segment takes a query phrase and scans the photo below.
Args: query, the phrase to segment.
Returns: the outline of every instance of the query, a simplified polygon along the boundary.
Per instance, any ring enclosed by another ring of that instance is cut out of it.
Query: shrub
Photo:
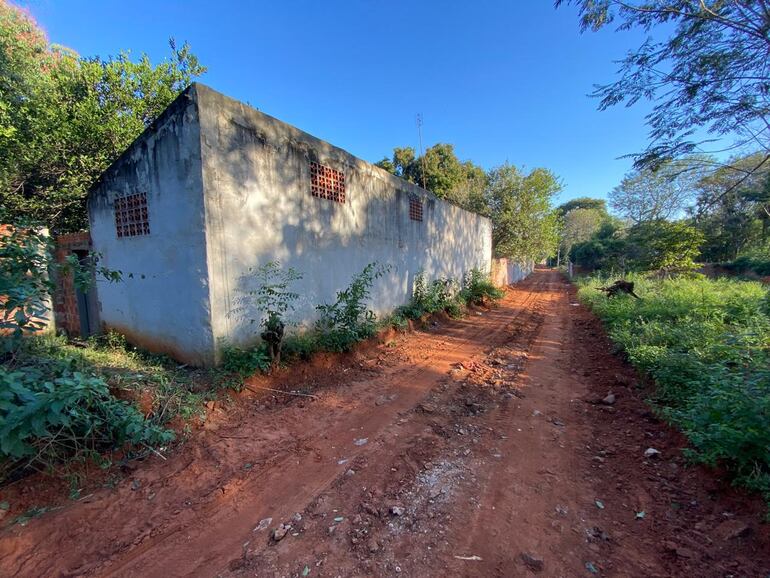
[[[241,348],[230,346],[225,346],[222,351],[222,369],[230,373],[234,373],[244,377],[251,375],[257,372],[265,372],[270,369],[272,360],[266,344],[262,344],[252,348]]]
[[[731,471],[736,482],[763,491],[770,501],[770,311],[767,306],[770,292],[759,283],[725,279],[685,278],[654,280],[637,275],[630,277],[643,297],[641,301],[625,297],[608,299],[596,290],[605,280],[597,278],[581,279],[579,295],[606,323],[610,337],[622,347],[633,364],[655,381],[656,389],[650,401],[668,421],[677,426],[686,434],[692,445],[688,452],[692,459],[711,465],[721,464]]]
[[[26,367],[13,370],[0,366],[0,471],[3,475],[20,468],[30,468],[50,472],[70,460],[83,461],[89,459],[105,464],[102,452],[116,448],[150,447],[167,443],[173,439],[173,433],[147,421],[133,405],[113,397],[103,379],[65,371],[54,377],[44,375],[39,369]]]
[[[496,300],[503,297],[504,292],[496,287],[494,285],[488,275],[477,269],[472,269],[465,277],[463,286],[459,294],[461,299],[466,303],[471,304],[482,304],[487,300]]]
[[[770,255],[765,251],[756,251],[741,256],[731,262],[722,264],[726,269],[734,271],[738,273],[744,273],[753,272],[758,275],[763,276],[770,275]]]
[[[349,286],[345,289],[338,292],[336,301],[332,304],[317,305],[320,316],[315,325],[320,345],[325,349],[332,351],[347,351],[357,342],[372,336],[376,330],[376,316],[372,310],[368,308],[367,304],[374,281],[388,271],[389,267],[379,266],[375,263],[369,263],[359,275],[354,276]]]
[[[419,271],[415,277],[412,298],[408,304],[399,309],[399,313],[407,318],[417,319],[427,314],[432,314],[440,311],[457,312],[462,310],[457,301],[458,287],[457,282],[449,278],[438,278],[426,284],[424,271]]]
[[[92,253],[81,262],[75,255],[71,255],[62,263],[57,263],[53,257],[53,244],[50,238],[39,229],[28,226],[12,226],[0,236],[0,323],[0,331],[7,334],[0,344],[5,353],[9,353],[18,348],[23,334],[38,332],[48,325],[50,313],[49,297],[56,288],[49,275],[71,275],[75,287],[86,292],[97,275],[111,282],[121,281],[122,274],[99,265],[99,254]]]
[[[313,354],[319,350],[320,346],[317,334],[306,330],[305,332],[289,335],[285,338],[283,348],[284,356],[289,360],[301,360],[306,361],[310,359]]]

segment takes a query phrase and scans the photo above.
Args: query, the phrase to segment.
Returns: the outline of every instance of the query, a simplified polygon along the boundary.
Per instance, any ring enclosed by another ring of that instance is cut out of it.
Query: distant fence
[[[516,283],[524,279],[531,274],[534,269],[534,262],[532,261],[522,263],[504,258],[492,259],[491,276],[493,282],[496,286],[501,287]]]

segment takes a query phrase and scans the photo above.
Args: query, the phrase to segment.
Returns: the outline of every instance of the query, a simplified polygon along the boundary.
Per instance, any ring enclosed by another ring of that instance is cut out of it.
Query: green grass
[[[609,299],[595,288],[607,284],[609,280],[596,277],[579,279],[579,297],[604,321],[610,338],[623,349],[631,363],[654,381],[656,386],[650,402],[665,419],[682,430],[692,442],[687,454],[693,459],[709,465],[726,467],[733,474],[735,482],[761,492],[770,502],[770,293],[761,283],[725,279],[711,280],[701,277],[654,280],[635,275],[628,278],[634,282],[641,301],[625,296]]]

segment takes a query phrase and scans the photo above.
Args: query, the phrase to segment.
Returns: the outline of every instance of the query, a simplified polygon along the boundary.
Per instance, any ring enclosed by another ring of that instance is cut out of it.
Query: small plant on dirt
[[[489,276],[483,272],[477,269],[473,269],[465,275],[463,286],[459,294],[460,298],[466,303],[480,305],[489,300],[496,300],[502,298],[504,294],[503,291],[494,286]]]
[[[289,360],[299,360],[306,361],[310,359],[313,354],[319,350],[320,346],[318,337],[314,332],[306,331],[305,332],[287,335],[284,340],[283,349],[284,357]]]
[[[325,349],[332,351],[347,351],[357,342],[372,336],[376,329],[376,316],[367,304],[374,281],[383,275],[389,270],[389,266],[379,266],[374,262],[367,265],[362,272],[353,277],[350,285],[344,290],[337,292],[337,300],[332,304],[323,304],[316,307],[320,314],[315,326],[321,346]]]
[[[281,351],[286,325],[286,315],[294,310],[296,302],[299,298],[299,294],[290,290],[292,284],[302,279],[302,275],[293,268],[283,270],[279,261],[271,261],[261,266],[255,270],[251,269],[246,277],[255,279],[259,284],[257,290],[249,290],[240,300],[240,306],[232,312],[250,313],[255,309],[262,313],[262,317],[259,322],[261,328],[260,337],[267,346],[267,352],[271,361],[270,366],[275,367],[280,363]],[[251,319],[250,323],[255,323],[256,319]]]
[[[454,317],[459,317],[462,313],[462,305],[458,300],[458,283],[450,278],[438,278],[426,284],[424,271],[419,271],[415,277],[412,298],[408,304],[398,309],[395,315],[410,319],[419,319],[425,315],[445,311]]]
[[[234,373],[244,377],[254,374],[256,372],[267,372],[271,367],[272,360],[266,342],[256,347],[244,349],[231,346],[224,346],[222,353],[222,369],[229,373]]]

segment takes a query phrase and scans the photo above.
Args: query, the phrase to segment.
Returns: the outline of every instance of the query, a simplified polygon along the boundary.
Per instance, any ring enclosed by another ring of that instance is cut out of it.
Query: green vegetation
[[[0,4],[0,151],[0,188],[3,192],[3,204],[12,223],[28,218],[44,224],[55,232],[77,231],[88,226],[85,198],[89,186],[193,79],[205,71],[187,45],[177,48],[171,40],[170,59],[154,66],[145,54],[133,61],[126,51],[112,58],[82,57],[69,49],[50,43],[43,30],[22,10],[3,0]]]
[[[644,39],[638,48],[629,51],[621,63],[618,79],[611,84],[599,87],[593,94],[600,99],[600,110],[619,105],[630,106],[646,100],[653,108],[646,118],[651,140],[646,150],[635,155],[637,167],[650,166],[689,154],[721,137],[735,140],[729,151],[751,146],[760,148],[765,153],[770,152],[770,134],[768,130],[768,106],[767,31],[770,26],[770,14],[764,2],[750,1],[741,2],[662,0],[631,0],[623,2],[588,0],[557,0],[555,5],[570,4],[578,6],[581,28],[595,31],[608,26],[624,30],[638,29]],[[696,135],[702,136],[703,141],[692,141]]]
[[[74,254],[63,263],[56,262],[53,257],[53,243],[49,236],[37,229],[26,227],[10,227],[0,238],[0,297],[0,328],[5,334],[0,344],[0,353],[11,354],[20,344],[22,335],[42,331],[47,325],[51,316],[48,296],[53,294],[55,286],[51,278],[56,275],[71,275],[75,288],[86,292],[98,276],[112,282],[119,282],[122,277],[121,273],[98,265],[99,256],[93,253],[81,262]]]
[[[426,315],[433,314],[444,310],[452,316],[458,316],[462,314],[462,305],[458,295],[460,288],[458,283],[452,279],[442,278],[436,279],[426,284],[424,272],[420,271],[415,277],[413,284],[413,294],[409,304],[399,308],[397,315],[404,319],[418,319]],[[403,325],[397,321],[396,325]]]
[[[373,336],[380,329],[390,326],[400,330],[408,329],[408,320],[419,320],[434,313],[445,312],[454,317],[461,317],[468,304],[480,305],[502,298],[503,292],[494,286],[488,275],[474,269],[465,276],[462,285],[452,279],[440,278],[426,284],[424,272],[419,272],[415,277],[412,298],[408,304],[399,308],[391,315],[379,321],[367,304],[374,282],[388,271],[388,267],[371,263],[353,278],[349,286],[338,293],[335,303],[316,306],[320,316],[312,329],[286,335],[283,341],[283,363],[289,363],[308,360],[318,351],[342,352],[348,351],[357,343]],[[225,347],[219,382],[229,387],[240,388],[243,378],[258,372],[267,372],[273,367],[267,345],[263,342],[251,348]]]
[[[362,272],[353,277],[349,286],[344,290],[337,292],[337,298],[334,303],[318,305],[316,308],[320,315],[315,325],[315,330],[320,348],[331,351],[347,351],[356,343],[374,335],[377,327],[375,313],[369,308],[367,303],[374,281],[383,275],[389,270],[389,266],[379,266],[375,263],[369,263]]]
[[[590,306],[605,323],[610,336],[624,351],[633,365],[655,381],[656,387],[650,400],[664,418],[681,429],[691,441],[690,457],[700,462],[726,467],[734,476],[735,482],[763,492],[770,501],[770,353],[770,291],[758,283],[723,279],[710,281],[700,276],[653,281],[640,275],[631,275],[642,301],[625,296],[609,299],[595,289],[608,281],[600,277],[580,279],[579,297]]]
[[[250,269],[248,274],[244,276],[244,281],[248,286],[254,280],[259,284],[256,289],[247,289],[237,301],[238,305],[231,313],[236,315],[253,315],[256,311],[261,314],[258,325],[263,329],[259,335],[266,348],[266,352],[272,366],[280,364],[281,352],[286,324],[286,316],[294,310],[299,294],[290,290],[292,284],[302,279],[302,275],[292,268],[283,270],[279,261],[271,261],[255,269]],[[225,359],[234,362],[238,355],[238,349],[226,351]],[[251,364],[260,367],[262,363],[258,355],[250,360]],[[251,318],[247,320],[253,325],[258,319]],[[240,361],[249,363],[242,355]]]
[[[524,260],[542,260],[557,250],[558,216],[550,204],[561,189],[561,182],[552,172],[544,168],[537,168],[528,172],[506,163],[487,171],[469,161],[460,161],[456,156],[452,145],[440,143],[427,149],[423,157],[416,157],[412,147],[394,148],[392,158],[385,158],[376,165],[412,183],[424,186],[438,197],[449,201],[465,209],[491,218],[493,226],[493,245],[496,256]]]
[[[91,340],[84,346],[70,345],[64,338],[45,335],[28,338],[0,368],[0,481],[32,469],[67,476],[74,465],[90,462],[108,466],[116,450],[122,458],[146,454],[169,443],[175,436],[166,427],[175,418],[186,420],[202,415],[203,394],[193,392],[208,388],[207,376],[186,370],[167,358],[148,354],[127,345],[121,335],[109,334],[101,338]],[[138,399],[147,414],[142,415],[135,404]]]
[[[736,259],[730,262],[724,263],[723,266],[728,269],[740,274],[751,273],[761,276],[770,276],[770,247],[757,247],[752,250],[748,250]]]
[[[493,301],[499,299],[504,295],[503,291],[495,287],[488,275],[485,274],[477,269],[473,269],[465,277],[462,289],[459,294],[460,300],[467,304],[474,304],[479,305],[483,304],[487,301]]]

